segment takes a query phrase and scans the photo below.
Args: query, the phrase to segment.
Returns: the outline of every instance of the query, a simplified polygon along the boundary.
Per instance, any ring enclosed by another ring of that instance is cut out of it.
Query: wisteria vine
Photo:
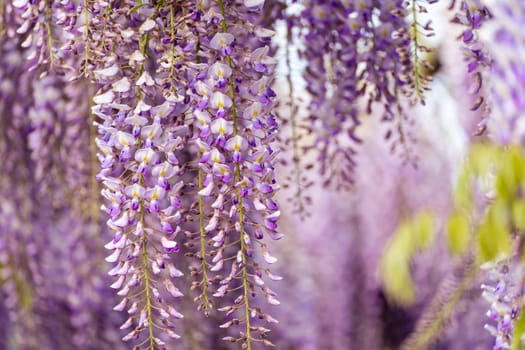
[[[293,296],[281,274],[299,286],[303,280],[273,263],[294,258],[300,244],[310,245],[312,284],[318,271],[334,268],[331,258],[317,261],[318,246],[344,252],[335,242],[372,245],[361,237],[345,240],[349,233],[296,234],[282,248],[276,243],[294,223],[284,212],[319,220],[310,177],[314,169],[324,190],[345,193],[344,201],[359,204],[368,183],[360,168],[376,150],[372,140],[384,143],[390,154],[401,159],[400,173],[418,178],[420,162],[431,173],[422,153],[426,140],[419,120],[440,81],[440,47],[433,38],[439,31],[433,17],[441,5],[458,43],[466,91],[473,103],[465,109],[478,114],[478,137],[503,149],[501,155],[489,148],[490,160],[471,154],[473,166],[439,188],[440,192],[456,191],[441,213],[436,203],[414,204],[402,188],[394,191],[408,203],[389,224],[390,242],[380,264],[367,264],[365,249],[352,259],[343,258],[335,273],[357,279],[380,297],[386,314],[395,303],[415,302],[410,263],[433,242],[429,221],[408,224],[406,211],[428,209],[447,224],[449,251],[469,261],[467,277],[435,296],[404,345],[426,347],[436,340],[446,317],[435,306],[444,303],[450,311],[475,277],[489,276],[478,292],[490,303],[486,328],[495,339],[493,349],[520,349],[525,321],[523,314],[523,194],[525,122],[525,37],[518,28],[525,23],[525,6],[519,1],[454,0],[449,2],[434,0],[31,0],[0,1],[0,149],[2,175],[0,179],[0,312],[0,347],[11,349],[213,349],[275,347],[285,349],[315,349],[315,345],[281,339],[290,318],[280,301],[301,298],[307,319],[325,304],[310,305],[311,296]],[[347,293],[357,300],[340,302],[364,309],[372,303],[361,290]],[[366,224],[364,208],[349,213],[356,236]],[[329,316],[313,321],[321,339]],[[403,180],[383,173],[385,189]],[[346,269],[347,260],[375,270],[367,275],[354,266]],[[366,322],[373,325],[379,312],[368,310]],[[360,336],[350,335],[363,347],[373,347]],[[327,310],[339,308],[335,296]],[[387,339],[384,343],[395,347],[403,344]],[[510,161],[507,167],[497,162],[497,157]],[[334,338],[318,344],[340,344]],[[357,328],[354,314],[349,322]]]

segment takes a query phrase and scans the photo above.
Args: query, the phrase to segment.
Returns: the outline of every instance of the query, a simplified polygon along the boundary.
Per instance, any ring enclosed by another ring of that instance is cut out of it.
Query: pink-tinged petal
[[[136,313],[138,309],[138,303],[136,302],[134,302],[128,310],[128,314],[132,315]]]
[[[180,319],[184,318],[184,316],[179,312],[171,306],[169,305],[168,304],[167,309],[169,313],[169,314],[175,318]]]
[[[219,215],[213,215],[208,224],[205,228],[206,233],[207,232],[210,232],[214,230],[217,226],[219,217],[217,216]]]
[[[166,288],[166,289],[172,296],[176,298],[181,297],[183,296],[183,292],[182,294],[179,289],[173,285],[173,283],[169,280],[164,280],[163,283]]]
[[[153,339],[155,344],[161,348],[161,349],[165,349],[165,347],[166,343],[159,338],[155,337]]]
[[[140,313],[138,324],[139,328],[142,324],[145,327],[149,326],[148,325],[147,321],[148,317],[147,316],[147,312],[145,308],[143,308]]]
[[[178,251],[179,249],[177,242],[166,239],[168,238],[162,237],[161,239],[161,243],[165,250],[169,252]]]
[[[249,8],[259,8],[263,6],[265,1],[266,0],[244,0],[244,5]]]
[[[217,291],[212,295],[215,297],[223,297],[225,295],[228,288],[228,285],[222,285],[222,286],[217,289]]]
[[[112,84],[113,91],[118,92],[127,92],[131,89],[131,85],[128,78],[127,77],[123,77],[123,78],[117,81]]]
[[[123,311],[127,305],[129,299],[126,297],[122,299],[123,300],[112,309],[115,311]]]
[[[277,232],[272,230],[272,231],[269,232],[270,237],[274,240],[279,240],[284,237],[284,234]]]
[[[92,72],[97,76],[98,76],[106,78],[115,76],[119,71],[119,68],[116,64],[112,66],[107,68],[95,70]]]
[[[283,277],[276,275],[272,274],[269,269],[266,269],[265,272],[270,279],[275,281],[279,281],[283,279]]]
[[[142,86],[144,85],[149,86],[153,86],[155,83],[153,79],[150,74],[146,71],[145,70],[136,82],[137,87],[138,86]]]
[[[110,90],[106,92],[105,93],[96,95],[93,99],[93,102],[97,104],[107,104],[113,102],[113,101],[115,97],[114,92],[111,90]]]
[[[140,333],[138,329],[136,329],[130,332],[121,339],[126,342],[127,341],[138,338],[138,337]]]
[[[230,97],[218,91],[215,91],[213,95],[211,100],[211,104],[213,108],[222,110],[230,108],[232,104]]]
[[[280,301],[273,297],[273,296],[268,295],[267,294],[266,299],[268,302],[269,303],[273,305],[280,305]]]
[[[212,192],[214,187],[214,183],[212,182],[210,182],[207,186],[198,192],[199,195],[202,196],[210,196]]]
[[[168,329],[165,329],[164,332],[171,338],[176,339],[180,339],[180,336],[172,331]]]
[[[113,263],[117,261],[120,255],[120,251],[121,252],[119,249],[115,249],[112,254],[106,257],[105,260],[110,263]]]
[[[212,39],[210,42],[210,47],[216,50],[224,51],[234,40],[234,36],[232,34],[226,33],[217,33]]]
[[[12,3],[12,5],[16,8],[22,8],[28,5],[29,1],[30,0],[14,0]]]
[[[261,286],[264,285],[264,282],[258,275],[254,275],[254,281],[257,285]]]
[[[129,293],[129,289],[130,290],[128,286],[123,287],[125,288],[120,289],[117,293],[117,295],[121,296],[125,296]]]
[[[262,244],[261,247],[263,255],[264,258],[267,263],[272,264],[278,261],[278,259],[272,256],[269,252],[265,244]]]
[[[124,283],[125,277],[126,276],[122,275],[114,283],[110,285],[110,288],[115,289],[120,289]]]
[[[133,324],[134,319],[133,317],[129,317],[120,327],[121,330],[127,329],[131,327]]]
[[[278,324],[280,322],[271,316],[267,314],[264,314],[263,317],[267,322],[272,323]]]
[[[182,272],[176,268],[175,267],[172,263],[167,263],[167,267],[169,274],[171,278],[176,278],[180,277],[184,275],[183,272]]]
[[[212,203],[211,207],[215,209],[222,209],[224,206],[224,196],[221,192],[217,197],[217,199]]]
[[[214,265],[210,268],[210,271],[216,272],[222,270],[224,264],[224,260],[222,259],[221,259]]]
[[[142,34],[143,34],[150,31],[156,26],[156,22],[153,19],[149,18],[147,20],[143,22],[139,28],[139,32]]]
[[[160,317],[164,319],[168,319],[170,318],[170,314],[165,310],[163,308],[159,308],[158,310]]]
[[[158,264],[154,261],[153,261],[151,265],[153,274],[156,275],[158,275],[161,271],[161,270]]]

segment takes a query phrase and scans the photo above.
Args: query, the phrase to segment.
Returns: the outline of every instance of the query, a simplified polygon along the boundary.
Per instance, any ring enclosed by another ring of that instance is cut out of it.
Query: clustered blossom
[[[306,149],[318,148],[318,162],[325,184],[345,188],[351,184],[362,186],[362,195],[348,205],[372,203],[371,176],[353,177],[358,162],[375,153],[371,147],[362,158],[355,155],[367,146],[358,130],[364,115],[374,115],[387,122],[385,139],[391,143],[392,132],[400,134],[392,149],[410,138],[404,127],[413,103],[424,103],[432,68],[427,60],[430,52],[424,37],[433,35],[431,22],[423,23],[420,15],[438,0],[334,0],[330,1],[232,0],[17,0],[0,3],[0,195],[0,310],[9,313],[0,319],[0,344],[21,349],[138,349],[299,347],[342,347],[347,341],[369,349],[390,343],[390,329],[380,337],[378,310],[394,314],[383,302],[366,250],[376,255],[378,234],[374,235],[378,211],[359,209],[347,218],[334,210],[337,220],[321,211],[331,207],[332,196],[314,212],[316,234],[293,241],[281,253],[290,261],[302,250],[308,263],[299,274],[284,270],[297,289],[272,284],[282,279],[270,266],[277,262],[270,241],[281,239],[281,210],[276,198],[280,188],[275,171],[281,149],[291,148],[294,168],[288,179],[295,182],[298,211],[302,212],[310,197],[303,192],[312,185],[300,172],[311,169]],[[524,23],[525,7],[508,0],[489,9],[479,0],[461,0],[454,22],[462,24],[467,68],[475,83],[472,90],[479,97],[474,108],[493,107],[488,122],[498,141],[523,141],[524,69],[517,55],[525,52],[523,37],[514,29]],[[484,296],[492,304],[488,316],[495,322],[486,328],[496,337],[495,349],[507,349],[522,302],[522,268],[502,262],[491,270],[497,286],[484,285]],[[278,48],[273,36],[286,24],[288,46],[293,40],[306,67],[303,72],[308,96],[304,99],[291,74],[294,61],[286,47],[291,116],[277,115],[280,102]],[[334,225],[353,228],[357,233],[333,239],[325,237]],[[271,332],[278,318],[295,323],[296,334],[286,339],[288,329]],[[274,309],[283,297],[298,299],[295,304],[308,310]],[[314,145],[303,146],[299,128],[314,134]],[[316,276],[335,265],[334,274],[346,280],[336,286],[332,275]],[[396,214],[385,221],[393,228],[403,213],[392,200]],[[308,127],[302,126],[301,101],[308,103]],[[388,193],[405,179],[382,183]],[[482,76],[495,80],[489,90],[481,87]],[[319,333],[302,336],[302,324]],[[341,259],[350,247],[361,252]],[[283,124],[291,129],[291,138],[283,137]],[[491,38],[485,41],[480,30],[483,24]],[[313,294],[303,299],[290,294],[299,292]],[[402,175],[401,163],[389,167]],[[314,283],[335,285],[327,291]],[[310,273],[310,280],[304,283],[302,274]],[[330,250],[328,259],[322,257],[322,250]],[[358,313],[346,318],[350,308]],[[360,330],[375,327],[369,334]]]
[[[483,1],[477,0],[462,0],[457,2],[453,1],[450,8],[458,7],[453,22],[461,25],[465,28],[462,33],[461,37],[464,47],[464,55],[467,65],[467,71],[471,77],[471,81],[469,91],[475,98],[474,105],[470,108],[474,110],[480,109],[484,111],[486,117],[490,108],[484,96],[485,91],[483,84],[484,71],[491,65],[491,57],[482,41],[480,38],[480,30],[485,23],[493,17],[488,7],[484,5]],[[479,123],[480,133],[485,130],[487,121],[486,118]]]
[[[102,170],[96,176],[103,184],[102,195],[108,202],[101,207],[109,217],[106,224],[114,233],[114,238],[104,246],[112,252],[105,260],[115,265],[108,273],[116,279],[111,286],[122,299],[113,309],[119,311],[127,310],[129,317],[120,328],[128,333],[122,339],[126,341],[139,338],[143,332],[149,334],[140,344],[148,348],[165,348],[167,342],[157,335],[158,329],[169,338],[180,338],[172,321],[183,317],[171,300],[182,297],[182,293],[176,285],[176,280],[184,274],[174,264],[170,256],[181,249],[174,237],[181,231],[179,224],[182,220],[180,191],[184,185],[181,176],[184,170],[179,166],[178,153],[184,146],[184,115],[176,112],[177,105],[176,96],[159,94],[159,88],[153,77],[159,80],[169,73],[164,65],[154,66],[152,59],[163,54],[162,49],[170,49],[170,45],[160,46],[165,37],[149,36],[154,27],[175,26],[175,23],[156,21],[156,16],[169,10],[160,6],[152,7],[145,5],[130,14],[128,9],[108,5],[106,9],[93,9],[94,20],[87,25],[110,27],[111,38],[93,37],[88,50],[104,50],[105,54],[98,62],[88,62],[96,66],[93,72],[93,79],[100,89],[93,99],[92,113],[97,117],[99,158]],[[152,76],[151,64],[160,73]],[[165,90],[178,92],[174,81],[174,89]],[[107,45],[108,38],[112,40],[112,46]],[[98,34],[92,27],[91,33]]]
[[[524,22],[525,7],[522,2],[502,1],[490,8],[495,20],[487,23],[486,34],[482,38],[484,44],[492,59],[490,69],[486,71],[485,75],[491,84],[487,91],[488,98],[491,108],[491,113],[488,119],[488,129],[495,142],[506,144],[513,142],[523,145],[525,144],[525,120],[523,116],[525,109],[525,65],[521,59],[525,53],[525,41],[523,36],[517,35],[516,31]]]
[[[255,16],[262,4],[234,10],[229,3],[200,2],[185,15],[182,8],[160,5],[153,7],[143,6],[132,13],[120,8],[91,9],[95,19],[88,24],[88,33],[98,34],[90,42],[90,52],[104,51],[104,58],[89,59],[88,64],[94,65],[93,78],[100,88],[94,99],[92,111],[97,117],[99,157],[102,169],[96,177],[105,185],[102,194],[109,202],[102,207],[110,217],[107,224],[115,233],[115,238],[105,246],[114,252],[105,260],[117,264],[110,272],[118,280],[112,285],[124,299],[114,309],[127,310],[132,316],[121,328],[131,330],[124,340],[137,339],[143,330],[150,334],[141,344],[148,343],[150,348],[165,346],[165,340],[155,335],[159,317],[162,331],[173,338],[179,337],[170,319],[183,317],[163,296],[166,292],[176,299],[184,295],[173,281],[183,273],[174,266],[170,253],[177,253],[182,245],[191,250],[197,236],[199,249],[185,254],[198,257],[202,264],[190,269],[192,276],[203,276],[192,287],[201,289],[197,307],[208,315],[212,306],[208,289],[212,281],[208,277],[220,271],[232,253],[236,256],[228,276],[217,275],[213,296],[219,298],[242,283],[242,293],[232,306],[222,308],[229,316],[242,306],[244,320],[235,317],[221,327],[242,323],[247,326],[241,341],[250,347],[252,341],[269,341],[251,337],[250,318],[259,317],[274,320],[248,303],[257,286],[271,303],[278,303],[273,292],[265,286],[262,277],[268,270],[250,262],[255,246],[259,246],[264,257],[271,263],[275,262],[264,243],[258,241],[266,235],[280,239],[277,226],[280,210],[272,197],[276,191],[272,163],[276,154],[270,145],[278,124],[271,112],[275,96],[270,86],[275,62],[267,50],[271,32],[239,19],[242,13]],[[96,30],[97,26],[108,28],[115,26],[109,47]],[[198,172],[198,183],[188,182],[185,172]],[[197,188],[197,199],[180,195],[190,188]],[[193,221],[199,222],[198,235],[194,234]],[[132,298],[133,290],[142,290],[139,298]],[[256,42],[244,32],[253,33],[260,39]],[[212,242],[213,250],[208,253],[208,240]]]
[[[277,153],[272,149],[272,143],[277,127],[276,117],[272,113],[276,95],[270,86],[276,62],[269,54],[269,39],[272,32],[239,18],[254,16],[261,7],[263,2],[234,8],[230,2],[220,2],[203,9],[203,16],[210,19],[205,35],[201,35],[199,41],[199,53],[206,68],[192,81],[191,109],[194,120],[195,145],[198,151],[199,197],[201,250],[196,255],[201,259],[208,262],[191,273],[203,276],[203,280],[195,285],[204,289],[202,294],[198,297],[199,307],[207,313],[210,306],[205,285],[214,276],[216,287],[212,294],[220,306],[218,310],[226,313],[228,320],[219,327],[226,329],[244,323],[239,337],[229,336],[224,340],[244,343],[243,347],[251,348],[253,342],[271,343],[266,337],[269,330],[256,324],[256,319],[260,318],[272,323],[277,320],[261,311],[255,295],[262,294],[270,304],[278,304],[275,294],[265,283],[263,278],[280,279],[254,260],[257,249],[268,263],[274,263],[277,259],[270,255],[266,244],[261,241],[265,235],[277,240],[282,236],[277,231],[277,223],[280,213],[278,205],[272,198],[278,189],[275,185],[273,162]],[[212,247],[208,254],[203,242],[209,240]],[[219,274],[225,270],[226,275]]]
[[[510,348],[512,342],[514,323],[522,311],[523,305],[523,293],[525,285],[523,278],[523,266],[519,263],[508,261],[501,261],[497,263],[487,263],[484,267],[487,271],[490,279],[496,283],[493,285],[482,285],[484,299],[490,304],[490,308],[486,314],[490,321],[485,327],[495,339],[493,350],[504,350]]]
[[[46,0],[39,1],[17,0],[11,3],[15,9],[18,26],[16,33],[22,37],[21,47],[27,49],[27,54],[26,58],[29,63],[28,70],[34,70],[44,65],[48,70],[42,72],[41,75],[46,75],[50,69],[64,70],[75,69],[70,64],[67,59],[73,49],[74,35],[73,31],[76,25],[77,15],[75,1],[71,0],[56,1]]]
[[[311,96],[310,109],[311,128],[317,135],[316,145],[320,152],[319,159],[322,174],[327,178],[327,183],[336,183],[337,187],[352,181],[352,174],[355,163],[356,144],[360,143],[357,131],[362,111],[359,100],[366,104],[365,113],[371,113],[373,104],[377,103],[384,107],[384,120],[396,119],[401,109],[399,100],[402,95],[411,96],[414,92],[421,98],[428,79],[423,73],[425,58],[421,56],[429,50],[418,41],[422,35],[428,35],[431,30],[430,24],[422,25],[418,22],[417,13],[426,11],[423,5],[416,1],[409,2],[394,0],[385,1],[361,0],[356,2],[348,1],[304,1],[301,21],[308,30],[304,32],[304,40],[309,43],[303,54],[308,64],[304,74],[307,85],[307,89]]]

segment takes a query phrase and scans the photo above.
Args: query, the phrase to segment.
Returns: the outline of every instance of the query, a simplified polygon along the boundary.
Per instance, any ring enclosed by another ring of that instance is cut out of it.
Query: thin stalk
[[[300,214],[304,211],[304,205],[302,197],[302,189],[300,181],[301,173],[300,155],[299,152],[296,113],[297,107],[294,98],[294,90],[292,82],[292,72],[290,56],[291,32],[290,26],[287,26],[287,37],[288,39],[285,48],[286,61],[287,71],[286,78],[289,90],[290,106],[290,114],[292,137],[292,152],[293,159],[296,190],[295,196],[298,202],[299,210],[298,208]]]
[[[237,198],[239,214],[240,235],[242,266],[242,274],[244,295],[245,313],[246,337],[247,350],[251,350],[251,333],[249,309],[249,289],[247,277],[247,264],[245,240],[244,239],[246,233],[245,230],[243,200],[240,186],[237,189]],[[229,78],[229,92],[232,103],[231,109],[233,120],[233,133],[236,137],[238,133],[238,118],[236,109],[234,83],[233,76],[234,69],[231,57],[230,55],[226,55],[227,64],[231,68],[232,72]],[[218,0],[218,2],[222,19],[221,23],[223,32],[227,33],[227,27],[224,0]],[[235,177],[235,183],[239,183],[241,176],[241,171],[240,164],[236,162]]]
[[[47,40],[47,44],[49,52],[49,59],[50,69],[52,68],[54,64],[53,47],[53,39],[51,25],[51,8],[50,1],[52,0],[46,0],[45,3],[45,12],[46,22]]]

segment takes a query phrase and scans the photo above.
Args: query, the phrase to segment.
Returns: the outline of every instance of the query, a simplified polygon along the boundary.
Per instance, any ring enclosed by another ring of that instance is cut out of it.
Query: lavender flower
[[[509,261],[501,261],[496,263],[487,263],[482,267],[488,271],[490,280],[495,281],[496,285],[482,285],[484,299],[490,304],[490,308],[487,312],[487,317],[492,321],[484,326],[495,339],[493,350],[500,350],[509,349],[512,343],[513,325],[520,312],[522,306],[520,305],[524,286],[523,279],[523,268],[520,264],[512,263]]]
[[[476,110],[480,108],[487,109],[484,113],[488,116],[488,111],[485,99],[483,95],[484,91],[482,87],[483,81],[483,71],[491,65],[491,58],[483,44],[479,39],[479,31],[485,22],[492,18],[490,10],[480,1],[476,0],[461,0],[458,5],[458,11],[452,21],[466,27],[462,34],[462,40],[464,44],[464,53],[467,64],[467,72],[472,75],[472,82],[469,88],[470,93],[477,97],[471,110]],[[486,118],[480,122],[478,132],[481,133],[485,130]],[[456,1],[452,1],[450,8],[456,7]]]

